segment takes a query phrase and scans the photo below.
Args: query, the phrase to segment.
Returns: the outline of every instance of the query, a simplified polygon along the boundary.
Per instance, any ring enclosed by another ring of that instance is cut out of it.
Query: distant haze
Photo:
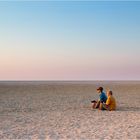
[[[18,2],[4,2],[0,1],[0,80],[140,80],[140,1],[130,2],[132,1],[116,2],[110,1],[106,2],[84,1],[74,1],[70,2],[62,1],[44,1],[40,2],[34,1],[26,2],[28,1]]]

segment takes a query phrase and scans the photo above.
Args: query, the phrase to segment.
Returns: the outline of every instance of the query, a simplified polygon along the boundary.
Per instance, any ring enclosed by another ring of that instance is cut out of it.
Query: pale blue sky
[[[81,1],[77,2],[75,1],[71,2],[57,1],[44,1],[40,2],[0,2],[0,20],[1,18],[0,27],[0,66],[1,68],[0,73],[1,80],[140,80],[140,13],[140,2],[103,2],[87,1],[89,2]]]

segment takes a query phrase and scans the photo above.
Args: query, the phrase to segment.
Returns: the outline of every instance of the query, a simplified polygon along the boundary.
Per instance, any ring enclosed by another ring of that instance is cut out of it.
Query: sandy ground
[[[0,82],[0,139],[55,139],[78,139],[82,140],[93,139],[135,139],[140,139],[140,82]],[[96,88],[101,85],[106,89],[108,88],[112,89],[116,98],[117,102],[117,111],[103,111],[95,110],[91,109],[90,101],[98,98],[98,94],[96,92]]]

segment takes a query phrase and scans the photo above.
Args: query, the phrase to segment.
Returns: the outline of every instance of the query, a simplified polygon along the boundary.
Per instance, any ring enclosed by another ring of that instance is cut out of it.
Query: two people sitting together
[[[112,91],[108,90],[110,91],[107,91],[107,97],[106,95],[104,91],[103,92],[103,87],[99,87],[97,90],[97,93],[99,93],[99,97],[98,101],[93,100],[92,102],[91,100],[92,106],[93,109],[97,109],[98,108],[100,110],[107,110],[111,111],[116,110],[116,101],[114,97],[113,98],[113,94]]]

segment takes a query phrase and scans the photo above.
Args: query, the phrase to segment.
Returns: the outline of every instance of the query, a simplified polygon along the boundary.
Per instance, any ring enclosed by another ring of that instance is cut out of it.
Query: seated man
[[[108,111],[116,110],[116,103],[115,99],[112,94],[113,94],[112,91],[108,91],[107,94],[107,98],[108,96],[106,103],[101,105],[101,108],[104,110],[110,110]]]
[[[102,105],[101,107],[102,103],[106,103],[107,97],[105,93],[104,94],[103,89],[104,88],[100,87],[97,89],[97,93],[99,93],[99,99],[100,100],[96,101],[95,100],[90,102],[93,104],[92,107],[92,108],[96,109],[94,108],[98,108],[101,109]]]

